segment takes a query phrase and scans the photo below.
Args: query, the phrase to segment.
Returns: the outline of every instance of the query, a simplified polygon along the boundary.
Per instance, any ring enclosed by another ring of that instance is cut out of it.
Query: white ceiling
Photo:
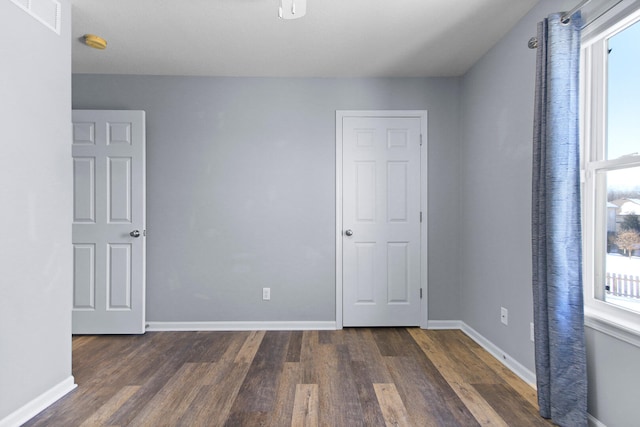
[[[417,77],[462,75],[508,31],[539,0],[307,0],[307,16],[294,20],[278,19],[279,0],[72,0],[73,54],[73,73],[90,73],[172,75],[288,77]],[[102,52],[86,46],[79,41],[86,32],[96,34],[108,40],[108,48]]]

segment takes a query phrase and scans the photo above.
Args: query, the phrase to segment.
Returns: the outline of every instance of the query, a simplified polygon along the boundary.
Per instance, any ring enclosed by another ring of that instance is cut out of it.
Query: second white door
[[[72,235],[74,263],[72,329],[73,334],[128,334],[145,333],[145,112],[139,111],[73,110],[73,140],[72,144],[74,191]]]
[[[343,326],[420,326],[421,300],[421,117],[342,117],[343,182],[342,191],[342,218]]]

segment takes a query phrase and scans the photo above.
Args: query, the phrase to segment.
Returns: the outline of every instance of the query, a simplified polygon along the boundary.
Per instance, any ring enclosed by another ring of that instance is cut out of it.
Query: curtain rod
[[[570,21],[570,17],[575,13],[580,10],[584,6],[592,0],[583,0],[570,10],[562,14],[560,20],[562,24],[568,24]],[[536,49],[538,46],[538,41],[537,37],[531,37],[528,42],[529,49]]]
[[[590,2],[592,0],[584,0],[580,2],[580,3],[570,10],[564,13],[561,17],[561,23],[566,24],[570,21],[570,17],[584,6]]]
[[[570,17],[584,6],[592,0],[582,0],[579,4],[569,11],[564,13],[561,17],[561,21],[564,25],[570,22]],[[585,28],[615,7],[624,0],[615,1],[608,7],[598,15],[593,17],[587,22],[582,25],[581,29]],[[531,49],[536,49],[538,46],[538,42],[537,37],[531,37],[528,42],[528,47]]]

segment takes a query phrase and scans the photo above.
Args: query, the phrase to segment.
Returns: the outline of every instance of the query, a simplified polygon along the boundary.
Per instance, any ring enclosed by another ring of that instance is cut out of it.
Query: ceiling
[[[421,77],[462,75],[534,6],[538,0],[307,0],[307,16],[293,20],[278,19],[279,0],[72,0],[73,73],[281,77]],[[108,48],[102,51],[90,48],[80,42],[85,33],[97,34],[107,40]]]

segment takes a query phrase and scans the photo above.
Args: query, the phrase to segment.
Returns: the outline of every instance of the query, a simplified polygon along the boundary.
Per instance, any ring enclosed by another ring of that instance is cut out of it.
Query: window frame
[[[599,201],[597,196],[603,192],[602,185],[598,194],[597,172],[640,166],[640,155],[605,160],[604,149],[607,133],[606,103],[607,99],[607,40],[640,20],[640,0],[624,0],[591,23],[583,30],[581,52],[581,116],[582,120],[581,145],[582,214],[583,218],[583,274],[585,325],[613,336],[640,347],[640,313],[626,309],[598,298],[598,290],[595,286],[596,278],[601,277],[601,271],[604,267],[604,257],[598,260],[601,248],[606,247],[606,233],[599,232],[607,225],[603,223],[606,218],[598,218],[596,211]]]

